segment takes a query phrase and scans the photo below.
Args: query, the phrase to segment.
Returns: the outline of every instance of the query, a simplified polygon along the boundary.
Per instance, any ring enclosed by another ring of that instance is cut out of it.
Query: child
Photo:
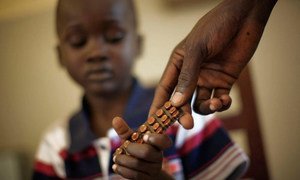
[[[127,127],[126,123],[134,130],[147,119],[148,113],[154,94],[154,89],[144,89],[133,76],[131,71],[136,57],[140,54],[141,38],[137,30],[137,22],[133,2],[129,0],[60,0],[57,7],[56,22],[59,42],[57,48],[60,62],[70,75],[84,90],[81,109],[67,120],[59,122],[47,131],[38,149],[33,178],[37,179],[60,178],[65,179],[100,178],[109,179],[125,177],[131,179],[163,179],[174,178],[179,179],[190,178],[207,179],[239,177],[244,171],[247,163],[247,158],[239,148],[231,141],[219,122],[211,116],[201,116],[194,113],[195,124],[193,130],[186,130],[177,124],[169,128],[166,135],[151,134],[145,137],[146,144],[138,144],[132,143],[128,145],[127,149],[131,156],[125,155],[119,155],[113,158],[112,154],[121,144],[121,140],[112,128],[112,119],[117,116],[124,117],[126,124],[120,117],[113,120],[114,127],[122,139],[127,138],[131,130]],[[174,142],[172,146],[170,139]]]

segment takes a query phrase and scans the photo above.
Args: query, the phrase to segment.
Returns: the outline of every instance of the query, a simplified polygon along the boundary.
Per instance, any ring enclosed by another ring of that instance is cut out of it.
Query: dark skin
[[[157,88],[155,95],[149,114],[153,113],[163,105],[165,101],[171,99],[173,105],[181,108],[185,111],[185,115],[180,119],[180,123],[186,128],[189,129],[193,127],[193,119],[191,115],[191,99],[194,92],[196,92],[196,98],[192,106],[195,112],[205,115],[226,110],[230,107],[232,101],[229,95],[231,88],[238,78],[240,74],[253,55],[257,47],[271,12],[277,0],[225,0],[199,20],[187,37],[178,44],[173,51]]]
[[[108,130],[113,126],[123,141],[130,136],[132,131],[123,119],[119,118],[115,118],[112,124],[112,119],[117,116],[122,116],[131,91],[132,81],[132,67],[137,56],[139,55],[141,46],[141,38],[136,29],[135,15],[132,11],[131,1],[127,0],[62,0],[60,2],[57,14],[57,30],[59,41],[57,48],[61,65],[69,72],[73,80],[79,84],[83,89],[90,108],[90,122],[92,131],[99,137],[105,137]],[[131,156],[121,155],[114,158],[116,164],[113,167],[115,172],[126,178],[133,179],[150,179],[150,175],[158,179],[163,178],[163,179],[170,178],[162,169],[162,151],[171,145],[170,139],[165,135],[149,135],[144,144],[136,144],[132,143],[128,147]]]
[[[186,113],[181,119],[181,124],[186,128],[191,128],[193,124],[191,114],[190,101],[193,91],[197,92],[194,110],[202,114],[208,114],[218,111],[223,111],[229,108],[231,103],[229,92],[239,75],[254,53],[258,44],[271,11],[276,2],[271,0],[252,1],[248,0],[225,0],[200,20],[184,40],[177,45],[173,52],[157,89],[150,113],[151,114],[163,105],[171,96],[175,88],[176,93],[172,98],[173,105],[184,109]],[[134,26],[125,10],[127,1],[121,0],[106,0],[102,1],[94,0],[85,1],[73,0],[63,0],[67,3],[72,3],[72,6],[65,6],[58,25],[59,44],[58,48],[61,64],[67,69],[74,80],[83,87],[91,109],[91,128],[100,137],[104,136],[111,125],[111,119],[117,115],[122,115],[130,92],[131,83],[130,78],[133,61],[140,51],[140,38],[135,29],[129,29]],[[127,148],[131,156],[121,155],[114,157],[115,165],[113,166],[114,170],[125,178],[136,179],[166,179],[171,177],[161,170],[162,162],[162,151],[172,144],[166,135],[150,135],[144,138],[146,144],[130,144]],[[112,124],[116,131],[122,139],[127,139],[132,132],[123,119],[115,118]],[[115,27],[109,23],[111,19],[116,20],[116,24],[125,22],[123,28]],[[116,4],[120,4],[120,8],[111,8]],[[124,30],[127,38],[122,39]],[[73,36],[73,31],[80,36]],[[117,11],[107,11],[113,9]]]
[[[126,150],[131,155],[117,155],[112,158],[115,163],[112,168],[117,173],[128,179],[146,179],[144,180],[160,179],[164,180],[169,179],[174,179],[168,174],[162,170],[163,150],[168,148],[173,144],[167,134],[161,134],[152,133],[142,136],[145,144],[131,143],[127,146]],[[125,121],[119,117],[114,118],[112,123],[114,128],[117,132],[121,139],[128,139],[134,131],[129,128]]]

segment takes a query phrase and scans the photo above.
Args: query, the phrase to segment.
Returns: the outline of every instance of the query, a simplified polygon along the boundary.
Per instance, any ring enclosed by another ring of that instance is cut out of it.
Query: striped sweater
[[[112,171],[112,154],[121,144],[120,140],[113,128],[107,132],[107,136],[103,138],[97,138],[90,129],[88,111],[88,103],[83,98],[82,108],[70,118],[67,118],[54,124],[46,131],[38,148],[34,170],[33,179],[123,179]],[[234,179],[241,176],[245,172],[248,162],[248,158],[244,153],[229,137],[227,133],[222,126],[221,122],[212,115],[207,116],[203,116],[193,113],[195,127],[191,130],[186,130],[176,123],[167,130],[167,133],[173,141],[173,146],[164,151],[163,169],[177,179]],[[124,117],[128,122],[129,126],[135,129],[147,119],[148,112],[154,93],[154,89],[146,89],[142,87],[135,81],[133,91],[130,99],[127,105]]]

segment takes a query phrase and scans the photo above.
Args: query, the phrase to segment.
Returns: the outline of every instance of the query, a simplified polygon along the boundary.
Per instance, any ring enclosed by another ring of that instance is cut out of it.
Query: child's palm
[[[162,170],[162,162],[163,158],[162,151],[171,146],[171,141],[167,135],[153,133],[153,134],[144,135],[144,144],[134,143],[129,143],[126,148],[127,155],[125,154],[116,155],[113,159],[115,163],[113,166],[114,171],[120,175],[126,178],[131,179],[154,179],[152,178],[161,179],[166,179],[168,176]],[[133,132],[128,126],[124,120],[120,118],[115,118],[113,121],[113,126],[115,130],[123,141],[127,140]]]

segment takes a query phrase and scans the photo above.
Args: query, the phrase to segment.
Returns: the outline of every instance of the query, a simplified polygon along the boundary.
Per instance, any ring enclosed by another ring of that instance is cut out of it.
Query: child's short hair
[[[61,14],[62,13],[64,4],[63,3],[68,0],[58,0],[56,7],[55,21],[56,29],[56,31],[57,35],[59,31],[58,26],[59,28],[58,24],[60,20]],[[128,8],[131,9],[131,16],[133,21],[132,21],[135,28],[139,27],[138,26],[138,22],[137,18],[136,9],[135,5],[134,0],[120,0],[123,1],[127,1]],[[73,1],[75,0],[71,0],[69,1]]]

